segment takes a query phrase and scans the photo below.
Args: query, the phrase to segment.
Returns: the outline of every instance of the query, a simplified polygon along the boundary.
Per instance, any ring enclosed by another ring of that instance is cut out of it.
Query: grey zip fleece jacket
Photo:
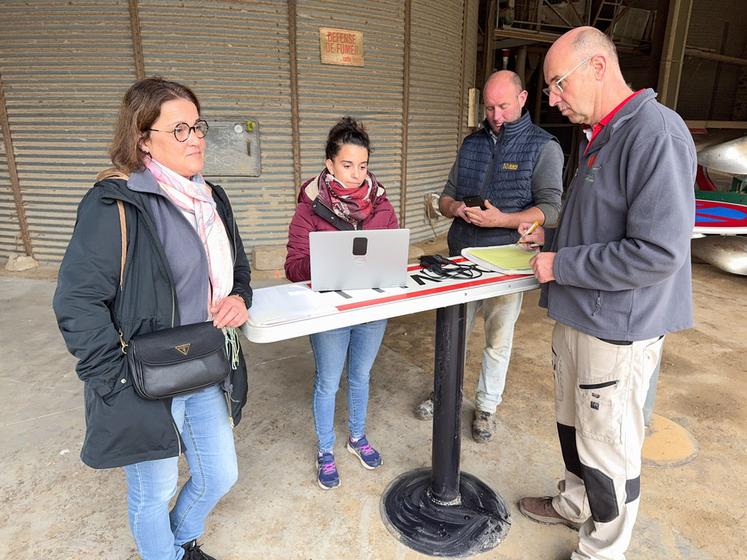
[[[691,135],[679,115],[656,101],[654,91],[648,88],[626,103],[602,130],[585,153],[588,142],[582,142],[578,170],[569,188],[558,227],[545,249],[556,252],[553,269],[556,280],[545,285],[542,301],[553,319],[593,336],[621,341],[643,340],[690,327],[692,323],[690,244],[695,212],[694,191],[696,152]]]

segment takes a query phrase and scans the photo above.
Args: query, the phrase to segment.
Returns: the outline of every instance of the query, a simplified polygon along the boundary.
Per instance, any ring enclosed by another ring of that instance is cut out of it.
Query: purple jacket
[[[287,279],[293,282],[305,281],[310,280],[309,235],[311,231],[333,231],[344,229],[343,224],[335,225],[331,222],[339,223],[344,221],[336,218],[331,211],[319,203],[314,207],[314,202],[318,195],[317,176],[306,181],[301,187],[298,198],[298,205],[289,227],[285,273]],[[373,211],[364,221],[357,224],[357,229],[394,229],[399,227],[394,209],[386,197],[384,187],[377,181],[377,188],[372,195]]]

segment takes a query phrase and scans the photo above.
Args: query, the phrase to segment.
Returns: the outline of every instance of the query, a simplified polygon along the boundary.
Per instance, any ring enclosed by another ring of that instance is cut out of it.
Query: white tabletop
[[[252,306],[249,311],[249,321],[242,327],[242,331],[251,342],[267,343],[381,319],[390,318],[537,288],[538,284],[533,275],[505,275],[493,272],[484,273],[478,278],[430,280],[422,276],[420,265],[409,265],[408,287],[377,290],[352,290],[344,292],[313,292],[308,282],[278,285],[254,290]],[[466,262],[462,257],[456,257],[454,262]]]

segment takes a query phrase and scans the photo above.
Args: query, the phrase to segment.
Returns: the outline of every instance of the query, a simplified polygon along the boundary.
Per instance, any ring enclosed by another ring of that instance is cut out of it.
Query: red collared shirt
[[[585,149],[584,155],[588,151],[593,141],[607,124],[608,124],[619,110],[628,102],[638,94],[645,90],[641,89],[633,93],[625,99],[622,102],[606,115],[596,124],[591,129],[591,136],[589,137],[589,141]]]

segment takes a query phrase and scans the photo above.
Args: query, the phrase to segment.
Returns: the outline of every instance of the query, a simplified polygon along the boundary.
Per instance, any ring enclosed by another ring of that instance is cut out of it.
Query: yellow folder
[[[537,254],[537,251],[524,249],[519,247],[515,244],[509,245],[473,248],[466,248],[462,250],[462,256],[475,263],[485,268],[506,274],[528,274],[532,272],[529,262],[533,256]]]

